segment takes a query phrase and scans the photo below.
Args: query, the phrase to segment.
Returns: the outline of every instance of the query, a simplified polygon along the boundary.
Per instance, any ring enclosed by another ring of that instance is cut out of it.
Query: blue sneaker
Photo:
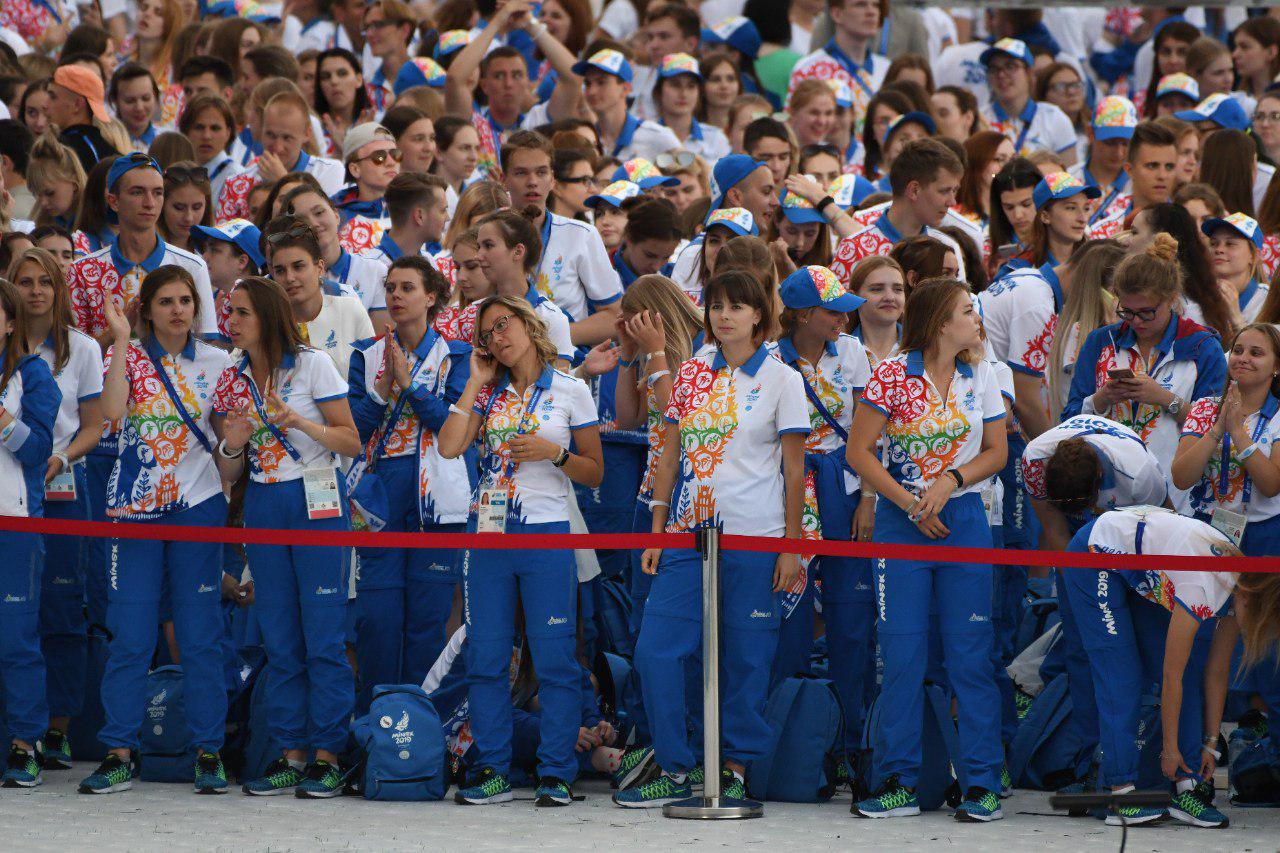
[[[985,788],[975,786],[970,788],[954,814],[955,819],[962,822],[989,822],[1003,818],[999,795]]]
[[[651,781],[614,794],[613,801],[621,807],[638,809],[657,808],[669,803],[692,797],[692,788],[687,775],[682,778],[663,772]]]
[[[725,768],[721,774],[721,796],[725,798],[744,800],[749,797],[745,786],[745,780],[732,770]]]
[[[539,779],[535,797],[535,805],[541,807],[554,807],[567,806],[573,804],[573,795],[569,784],[556,777],[546,776]]]
[[[1212,804],[1205,791],[1198,787],[1190,790],[1174,794],[1167,812],[1169,816],[1181,822],[1204,828],[1228,828],[1230,819]]]
[[[1013,780],[1006,762],[1001,768],[1000,779],[1001,790],[999,794],[1000,799],[1006,799],[1013,795]]]
[[[1132,826],[1157,823],[1165,819],[1169,815],[1165,809],[1133,806],[1122,806],[1107,814],[1105,821],[1106,825],[1115,826],[1127,825]]]
[[[215,754],[205,751],[200,751],[196,761],[194,771],[194,789],[197,794],[221,794],[227,791],[228,785],[225,768],[220,757]]]
[[[705,784],[705,769],[702,764],[698,764],[687,773],[686,781],[691,788],[702,788]]]
[[[850,811],[854,816],[875,819],[915,816],[920,814],[919,802],[914,790],[900,784],[895,774],[886,779],[880,790],[868,798],[853,804]]]
[[[514,797],[513,791],[506,775],[497,772],[491,768],[485,767],[468,787],[459,789],[455,795],[455,802],[464,805],[484,805],[501,803],[511,801]]]
[[[650,780],[659,772],[655,763],[653,749],[649,747],[641,747],[628,750],[624,753],[620,760],[618,769],[612,774],[612,782],[614,787],[619,790],[624,790]]]
[[[62,732],[56,729],[48,729],[42,740],[42,761],[44,769],[70,769],[72,765],[72,756],[68,737]]]
[[[130,790],[134,774],[133,761],[126,761],[114,753],[110,753],[92,774],[81,782],[78,789],[81,794],[107,794]]]
[[[0,782],[0,786],[7,788],[34,788],[42,783],[41,774],[41,764],[34,752],[12,745],[7,760],[6,769]]]
[[[304,778],[298,785],[295,791],[296,798],[309,798],[320,799],[340,796],[342,792],[342,776],[337,766],[326,761],[317,759],[306,767]]]
[[[261,777],[248,781],[242,785],[242,791],[247,794],[257,796],[276,796],[294,793],[303,778],[301,770],[293,766],[282,757],[272,762]]]

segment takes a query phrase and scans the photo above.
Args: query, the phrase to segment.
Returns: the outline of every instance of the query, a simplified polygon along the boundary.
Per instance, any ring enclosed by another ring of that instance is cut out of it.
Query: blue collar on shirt
[[[264,150],[262,144],[254,139],[250,128],[247,124],[237,137],[247,149],[241,165],[246,165],[254,157],[261,156]]]
[[[161,361],[165,356],[169,354],[158,342],[155,336],[151,335],[146,341],[144,345],[146,352],[157,362]],[[196,356],[194,336],[189,334],[186,344],[180,353],[182,357],[189,361],[194,361]]]
[[[825,46],[824,50],[843,68],[855,83],[868,95],[873,94],[868,82],[868,80],[872,72],[872,52],[868,47],[865,57],[865,64],[860,65],[839,47],[833,37]]]
[[[424,244],[423,249],[428,253],[433,256],[440,254],[443,250],[443,247],[439,241],[432,241]]]
[[[326,17],[320,16],[311,19],[303,24],[302,23],[301,32],[305,34],[319,24],[328,20]]]
[[[780,337],[777,343],[778,353],[781,359],[788,364],[795,364],[800,358],[798,352],[795,347],[793,340],[790,336]],[[826,354],[834,357],[838,355],[838,350],[836,344],[831,341],[825,341],[824,348]]]
[[[1270,419],[1274,417],[1280,408],[1280,399],[1269,392],[1259,411],[1259,417]]]
[[[641,120],[632,114],[628,113],[614,145],[612,156],[617,157],[620,152],[631,146],[634,135],[641,123]]]
[[[769,354],[765,346],[761,345],[749,359],[738,368],[750,376],[755,376]],[[718,346],[711,366],[713,370],[719,370],[728,366],[721,350]]]
[[[874,226],[883,233],[885,237],[893,243],[896,244],[905,239],[904,235],[893,225],[888,216],[888,208],[875,221]]]
[[[161,265],[166,249],[166,243],[157,236],[156,246],[152,253],[140,264],[135,264],[122,255],[119,248],[119,240],[118,236],[111,241],[111,256],[113,264],[121,276],[128,274],[136,266],[141,266],[147,273],[151,273]]]
[[[207,173],[211,181],[215,179],[228,167],[232,160],[225,152],[219,151],[211,160],[204,165]]]
[[[340,249],[341,253],[339,258],[329,270],[329,274],[328,278],[335,280],[341,283],[345,283],[349,275],[351,266],[351,254],[344,249]]]
[[[1053,294],[1055,313],[1060,312],[1064,304],[1064,296],[1058,274],[1056,272],[1056,263],[1052,262],[1047,262],[1038,269],[1048,283],[1051,289]]]
[[[385,253],[390,260],[394,262],[404,255],[404,253],[392,238],[389,231],[384,231],[381,239],[378,248]]]
[[[1258,291],[1259,283],[1256,278],[1251,278],[1245,289],[1239,294],[1238,301],[1239,308],[1243,311],[1250,301]]]
[[[500,125],[493,117],[488,105],[480,110],[480,114],[489,124],[494,133],[495,137],[499,137],[510,128]],[[511,127],[517,128],[522,124],[526,114],[521,112]]]
[[[554,373],[553,368],[549,365],[543,367],[543,369],[534,385],[545,390],[550,388],[552,384]],[[510,375],[509,371],[495,384],[495,395],[505,390],[510,386]]]
[[[297,358],[296,354],[286,351],[282,355],[279,367],[281,370],[288,371],[294,368]],[[246,352],[237,366],[237,372],[242,375],[249,374],[251,365],[250,358]]]
[[[1030,125],[1036,114],[1038,105],[1034,98],[1028,98],[1028,101],[1018,116],[1018,120],[1026,127]],[[992,104],[993,111],[998,120],[1003,123],[1009,120],[1010,116],[1000,104],[993,99]]]
[[[1174,311],[1170,317],[1168,325],[1155,349],[1162,354],[1170,352],[1176,339],[1180,316]],[[1116,341],[1117,348],[1137,348],[1136,335],[1130,325],[1126,322],[1121,324],[1119,337]]]
[[[530,280],[529,289],[526,295],[527,301],[535,308],[543,302],[548,301],[538,291],[535,285]]]
[[[924,372],[923,352],[919,350],[911,350],[906,353],[906,374],[910,376],[923,376]],[[971,378],[974,372],[971,365],[957,357],[955,363],[956,371],[965,378]]]
[[[386,214],[385,200],[381,198],[368,201],[359,201],[359,187],[355,183],[342,188],[330,198],[338,208],[344,223],[353,217],[358,215],[374,220],[382,219]]]
[[[624,243],[615,250],[611,258],[613,267],[618,274],[621,281],[622,286],[626,289],[639,278],[639,274],[634,271],[626,261],[623,255],[623,250],[626,244]]]
[[[146,129],[138,137],[133,137],[134,141],[140,142],[146,146],[150,146],[158,134],[158,132],[153,123],[149,123]]]
[[[1127,173],[1122,169],[1118,174],[1116,178],[1111,185],[1111,190],[1113,194],[1123,190],[1128,183],[1129,177]],[[1086,185],[1091,186],[1101,187],[1102,185],[1092,174],[1090,167],[1092,161],[1087,161],[1082,171],[1082,176]],[[1100,204],[1099,209],[1105,208],[1106,204]]]
[[[1099,463],[1101,474],[1099,489],[1113,489],[1116,485],[1116,471],[1107,455],[1099,451],[1095,447],[1095,455]]]
[[[425,359],[439,337],[439,333],[432,328],[428,327],[422,339],[413,351],[420,364],[423,359]],[[393,332],[396,341],[399,342],[398,334]]]
[[[311,159],[310,155],[305,151],[300,151],[298,160],[290,170],[292,172],[302,172],[306,171]]]

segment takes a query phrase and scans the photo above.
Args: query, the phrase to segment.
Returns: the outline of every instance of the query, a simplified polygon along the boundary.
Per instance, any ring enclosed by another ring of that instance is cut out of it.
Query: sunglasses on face
[[[397,163],[401,163],[403,155],[400,149],[396,148],[389,149],[381,149],[370,154],[364,157],[357,158],[352,162],[360,162],[366,160],[370,161],[374,165],[383,165],[389,157]]]

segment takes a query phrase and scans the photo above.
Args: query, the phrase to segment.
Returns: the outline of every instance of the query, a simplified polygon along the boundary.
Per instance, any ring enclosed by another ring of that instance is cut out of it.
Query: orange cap
[[[53,82],[86,99],[93,117],[104,122],[110,121],[110,116],[105,105],[105,91],[103,82],[100,76],[80,65],[65,65],[57,68],[53,76]]]

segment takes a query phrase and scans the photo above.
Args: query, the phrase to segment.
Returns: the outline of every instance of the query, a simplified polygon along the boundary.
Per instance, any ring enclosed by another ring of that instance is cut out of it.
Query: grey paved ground
[[[854,819],[848,814],[849,794],[822,805],[768,804],[763,819],[732,823],[697,823],[665,819],[658,813],[619,810],[610,803],[606,784],[592,781],[581,786],[587,800],[567,809],[536,809],[530,799],[492,807],[459,807],[450,802],[419,804],[376,803],[350,798],[327,801],[299,801],[292,798],[251,798],[236,792],[217,797],[195,797],[188,786],[139,783],[128,793],[98,797],[76,795],[73,784],[93,768],[85,764],[72,771],[46,773],[46,783],[34,792],[0,791],[0,851],[225,851],[466,850],[540,850],[733,849],[768,851],[862,848],[872,850],[986,850],[1013,853],[1052,851],[1113,851],[1119,849],[1119,831],[1094,820],[1049,816],[1047,795],[1022,791],[1005,803],[1006,820],[990,825],[958,824],[944,811],[916,818],[874,822]],[[1246,810],[1227,808],[1233,824],[1228,830],[1199,830],[1172,824],[1130,832],[1128,851],[1275,851],[1280,848],[1280,810]]]

